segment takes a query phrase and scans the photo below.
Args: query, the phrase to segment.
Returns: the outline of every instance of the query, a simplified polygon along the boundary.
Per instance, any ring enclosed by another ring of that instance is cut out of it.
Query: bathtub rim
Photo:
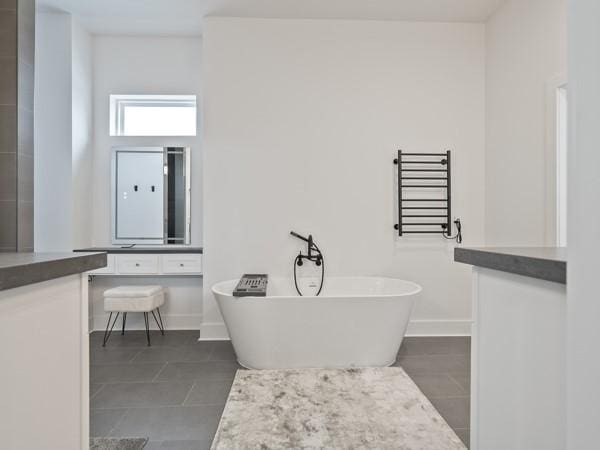
[[[341,299],[346,298],[350,299],[379,298],[386,299],[398,297],[414,296],[422,292],[422,286],[412,281],[398,278],[374,276],[338,276],[329,278],[346,279],[370,279],[400,281],[411,285],[412,289],[407,292],[388,294],[346,294],[311,296],[289,295],[277,295],[234,297],[231,292],[225,292],[222,287],[233,283],[235,285],[240,279],[233,279],[217,282],[211,287],[211,291],[215,296],[219,295],[236,299],[295,299],[299,298],[308,299]],[[272,277],[279,279],[284,279],[287,277]]]

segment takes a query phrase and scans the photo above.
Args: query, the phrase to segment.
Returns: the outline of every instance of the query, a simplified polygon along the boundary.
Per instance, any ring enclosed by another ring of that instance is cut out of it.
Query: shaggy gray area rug
[[[148,441],[148,438],[90,438],[90,450],[142,450]]]
[[[423,450],[464,450],[465,446],[424,395],[401,368],[366,368],[360,369],[238,370],[232,387],[212,446],[212,450],[301,448],[306,449],[400,449]]]

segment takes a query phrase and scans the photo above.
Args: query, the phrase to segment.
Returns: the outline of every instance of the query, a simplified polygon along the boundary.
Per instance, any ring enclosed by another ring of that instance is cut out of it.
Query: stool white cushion
[[[110,289],[104,292],[104,308],[106,312],[150,312],[164,304],[164,289],[160,286],[123,286]]]

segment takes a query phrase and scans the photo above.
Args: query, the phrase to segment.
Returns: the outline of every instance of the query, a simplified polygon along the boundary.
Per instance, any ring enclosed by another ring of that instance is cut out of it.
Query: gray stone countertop
[[[558,283],[566,284],[567,249],[558,247],[489,247],[469,248],[455,247],[454,260],[458,262],[511,273]]]
[[[37,283],[101,268],[106,267],[107,261],[106,253],[0,253],[0,290],[5,290]]]

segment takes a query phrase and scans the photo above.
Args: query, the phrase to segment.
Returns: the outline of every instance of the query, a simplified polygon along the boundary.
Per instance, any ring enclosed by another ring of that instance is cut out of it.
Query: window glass
[[[196,136],[196,96],[180,95],[175,96],[161,95],[110,95],[110,108],[111,136]]]

